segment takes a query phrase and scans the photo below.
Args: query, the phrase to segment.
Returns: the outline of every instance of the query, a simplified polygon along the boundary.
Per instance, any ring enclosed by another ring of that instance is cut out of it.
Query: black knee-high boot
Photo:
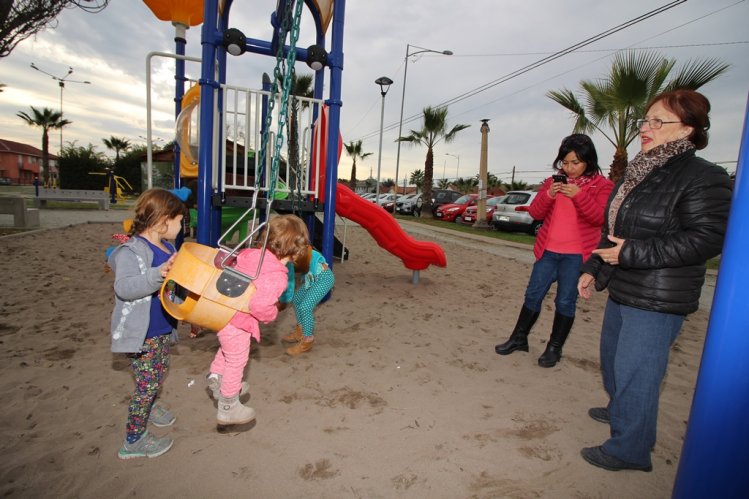
[[[539,366],[547,368],[555,366],[560,359],[563,347],[574,323],[574,317],[569,317],[562,315],[557,312],[554,318],[551,335],[544,352],[538,359]]]
[[[529,350],[527,338],[530,331],[539,316],[539,312],[535,312],[524,306],[521,309],[517,322],[512,333],[507,341],[501,344],[495,346],[495,352],[500,355],[507,355],[517,350],[525,351],[526,353]]]

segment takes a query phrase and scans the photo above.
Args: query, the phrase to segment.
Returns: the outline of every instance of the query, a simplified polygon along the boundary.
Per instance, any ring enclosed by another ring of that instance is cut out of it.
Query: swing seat
[[[186,241],[180,249],[170,271],[166,277],[160,291],[160,299],[166,311],[173,317],[216,332],[222,329],[237,312],[249,313],[249,303],[256,290],[252,283],[230,267],[222,268],[221,263],[226,254],[224,250]]]

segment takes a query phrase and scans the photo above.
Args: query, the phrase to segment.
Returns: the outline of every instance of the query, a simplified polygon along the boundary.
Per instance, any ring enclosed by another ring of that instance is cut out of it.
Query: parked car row
[[[493,196],[486,199],[486,221],[497,230],[514,231],[522,231],[536,236],[543,222],[532,219],[528,211],[529,206],[538,193],[533,191],[511,191],[503,196]],[[466,225],[473,225],[477,219],[477,212],[478,194],[463,194],[457,191],[438,189],[433,189],[432,194],[432,212],[434,217],[443,221],[460,223]],[[379,200],[379,204],[390,213],[394,211],[399,214],[420,216],[423,204],[423,198],[421,193],[397,196],[390,193],[381,193]],[[363,194],[363,198],[375,202],[375,193]]]

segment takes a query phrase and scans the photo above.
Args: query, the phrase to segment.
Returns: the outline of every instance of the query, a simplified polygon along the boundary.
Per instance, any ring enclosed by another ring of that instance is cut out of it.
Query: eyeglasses
[[[670,124],[683,123],[680,121],[664,121],[660,119],[656,118],[652,118],[648,119],[639,119],[634,122],[639,130],[646,122],[650,129],[655,130],[661,129],[664,124]]]

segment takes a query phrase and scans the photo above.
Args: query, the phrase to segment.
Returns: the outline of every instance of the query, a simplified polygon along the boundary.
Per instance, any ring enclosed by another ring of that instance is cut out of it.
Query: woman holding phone
[[[524,302],[516,324],[508,340],[494,347],[498,355],[507,355],[517,350],[529,352],[528,335],[540,313],[542,302],[553,283],[557,281],[556,308],[551,335],[544,352],[538,359],[539,366],[548,368],[555,366],[561,357],[562,348],[570,332],[574,321],[578,294],[577,285],[581,266],[598,244],[604,219],[604,211],[607,200],[613,188],[613,183],[602,176],[593,142],[586,134],[573,134],[563,139],[553,164],[556,173],[545,180],[529,208],[530,215],[535,219],[543,222],[534,244],[535,263],[526,289]]]

